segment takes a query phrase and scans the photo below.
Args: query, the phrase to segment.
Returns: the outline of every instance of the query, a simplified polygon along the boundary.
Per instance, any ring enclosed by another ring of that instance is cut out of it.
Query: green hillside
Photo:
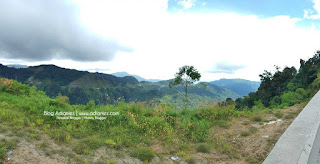
[[[307,100],[315,94],[320,88],[320,51],[317,51],[314,56],[306,61],[300,59],[300,67],[298,70],[294,67],[286,67],[281,70],[279,67],[275,66],[275,69],[274,73],[265,70],[262,74],[260,74],[261,83],[257,91],[251,93],[247,96],[240,98],[236,100],[236,108],[240,110],[249,109],[255,109],[263,107],[270,108],[285,108],[293,105]]]
[[[232,92],[212,84],[208,84],[207,89],[198,83],[189,90],[190,99],[199,99],[199,103],[191,102],[195,107],[191,110],[177,110],[177,106],[183,101],[182,89],[180,86],[173,89],[168,88],[169,80],[156,83],[144,82],[140,83],[132,77],[121,83],[105,79],[124,80],[115,78],[111,75],[97,74],[91,74],[72,70],[73,76],[58,82],[65,85],[61,89],[67,89],[71,92],[90,91],[96,93],[94,88],[87,88],[87,84],[82,81],[94,81],[93,86],[98,87],[107,84],[114,87],[105,89],[109,93],[120,93],[118,89],[125,88],[128,96],[136,91],[153,94],[168,93],[164,95],[157,95],[162,98],[147,102],[136,102],[126,103],[120,98],[112,104],[102,105],[95,104],[94,100],[82,105],[72,105],[68,102],[73,98],[82,98],[80,97],[68,97],[59,95],[52,99],[35,87],[4,78],[0,79],[0,133],[0,162],[7,158],[9,152],[17,147],[19,142],[31,142],[47,156],[51,158],[60,157],[67,158],[69,162],[82,163],[113,163],[125,160],[131,162],[136,160],[140,163],[157,162],[164,163],[173,162],[169,157],[174,155],[181,157],[181,161],[191,163],[203,161],[223,161],[229,163],[261,163],[285,129],[294,119],[313,95],[320,87],[320,54],[316,53],[314,57],[306,61],[301,60],[301,66],[298,72],[294,67],[287,67],[272,74],[267,71],[260,75],[262,81],[258,91],[233,101],[229,99],[218,103],[212,103],[210,96],[222,99],[226,98],[213,93],[233,94]],[[51,82],[50,79],[58,75],[45,75],[45,79],[38,75],[47,68],[36,67],[30,70],[22,70],[31,72],[34,79],[26,78],[26,79],[43,85]],[[278,125],[264,125],[278,119],[285,119]],[[68,81],[77,81],[77,86],[69,86]],[[95,153],[103,151],[98,158]],[[266,135],[271,136],[268,138],[261,137]],[[88,94],[77,93],[79,96]],[[100,92],[104,89],[96,88]],[[58,73],[52,70],[53,74]]]
[[[87,104],[90,100],[94,100],[96,104],[106,104],[115,103],[120,100],[124,100],[126,102],[140,102],[145,101],[148,103],[170,103],[174,105],[178,108],[182,107],[180,102],[181,96],[181,92],[184,92],[182,87],[177,87],[171,90],[168,86],[170,81],[163,81],[152,83],[144,81],[140,82],[135,78],[131,76],[117,77],[113,75],[98,73],[91,73],[84,71],[80,71],[62,68],[52,65],[43,65],[19,69],[11,68],[1,65],[0,66],[0,77],[11,79],[14,79],[25,84],[34,85],[38,88],[46,92],[46,94],[52,98],[54,98],[60,94],[69,97],[70,104]],[[222,88],[212,84],[208,84],[207,89],[198,85],[190,89],[190,96],[192,101],[189,106],[192,108],[204,100],[213,101],[221,101],[230,98],[235,99],[240,96],[227,89]]]

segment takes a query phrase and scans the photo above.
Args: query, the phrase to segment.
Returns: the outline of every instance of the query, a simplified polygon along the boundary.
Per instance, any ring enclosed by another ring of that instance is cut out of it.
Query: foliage
[[[64,144],[71,145],[72,149],[79,155],[86,155],[91,154],[101,147],[111,148],[116,150],[131,150],[135,147],[146,146],[150,146],[155,141],[168,146],[176,146],[179,151],[185,151],[192,152],[190,145],[196,145],[203,142],[214,147],[218,152],[223,153],[231,157],[239,158],[239,148],[232,144],[228,138],[224,136],[213,136],[211,127],[217,126],[228,128],[230,121],[235,117],[243,116],[252,118],[255,121],[262,121],[263,113],[258,111],[250,110],[239,111],[235,109],[235,105],[231,99],[227,99],[222,105],[215,104],[211,104],[191,110],[182,111],[176,110],[174,106],[167,104],[157,104],[151,107],[142,102],[138,103],[126,103],[120,100],[117,104],[97,105],[92,101],[84,105],[70,105],[68,97],[60,95],[54,98],[50,98],[36,88],[25,85],[13,80],[4,79],[0,79],[0,124],[6,126],[0,127],[1,132],[4,131],[9,127],[21,134],[26,136],[30,139],[37,139],[41,135],[37,130],[41,130],[47,134],[58,144]],[[72,112],[86,112],[90,111],[119,112],[120,115],[110,116],[105,120],[60,120],[53,117],[44,115],[44,111],[53,112],[57,111]],[[156,155],[153,151],[147,148],[142,148],[133,150],[132,155],[144,161],[149,161]],[[15,146],[9,142],[0,146],[0,151]],[[300,89],[295,92],[300,95],[304,95],[304,91]],[[260,100],[253,103],[257,106],[261,105]],[[249,134],[254,133],[254,129],[248,129]],[[44,143],[39,146],[46,147],[51,146]],[[19,90],[14,91],[17,87]]]
[[[141,147],[137,148],[133,151],[132,151],[130,155],[133,157],[140,159],[142,161],[148,161],[148,162],[152,160],[155,156],[155,155],[154,151],[150,148],[146,147]]]
[[[196,149],[198,153],[199,152],[204,153],[209,153],[210,152],[210,148],[208,144],[202,144],[198,145]]]
[[[186,106],[183,102],[186,98],[179,92],[184,92],[184,86],[178,86],[173,90],[169,88],[169,80],[155,83],[141,82],[139,83],[135,78],[130,76],[124,77],[116,77],[112,75],[86,72],[61,68],[53,65],[44,65],[20,69],[10,68],[0,64],[0,77],[3,77],[17,80],[22,83],[34,86],[43,91],[50,97],[53,98],[64,96],[68,97],[70,104],[80,104],[85,105],[90,101],[94,100],[95,105],[112,104],[116,104],[123,100],[127,103],[134,102],[144,102],[152,108],[155,104],[168,103],[175,106],[178,109],[182,109]],[[192,87],[188,87],[188,96],[191,101],[188,102],[188,108],[193,108],[205,101],[221,101],[229,97],[234,99],[240,96],[227,89],[208,83],[198,83]],[[203,85],[207,86],[206,89]]]
[[[260,101],[265,107],[276,108],[278,107],[281,108],[299,103],[310,97],[314,94],[319,90],[320,82],[318,74],[320,69],[320,51],[317,51],[314,56],[307,61],[300,59],[300,67],[298,72],[295,67],[285,67],[281,72],[280,67],[276,66],[274,73],[265,70],[260,76],[261,83],[259,88],[257,92],[251,93],[249,95],[242,98],[238,98],[236,101],[236,109],[240,110],[244,110],[246,108],[252,109],[255,101]]]
[[[189,87],[192,85],[196,82],[199,81],[201,76],[199,72],[192,66],[186,66],[188,65],[181,67],[180,66],[179,70],[180,71],[175,74],[175,79],[169,83],[169,87],[171,88],[176,85],[180,85],[180,84],[184,86],[185,94],[185,110],[187,109],[188,97],[188,85]]]

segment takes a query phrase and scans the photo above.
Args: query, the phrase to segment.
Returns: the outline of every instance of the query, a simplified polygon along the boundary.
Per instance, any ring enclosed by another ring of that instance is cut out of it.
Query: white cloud
[[[123,45],[134,48],[134,52],[118,52],[113,61],[107,62],[89,62],[84,65],[80,63],[69,61],[62,62],[56,61],[51,61],[51,63],[61,63],[60,66],[72,67],[78,69],[88,68],[103,69],[110,69],[114,72],[125,71],[132,74],[136,74],[146,78],[159,79],[166,79],[173,78],[179,67],[186,65],[194,65],[202,74],[202,80],[210,81],[221,78],[244,78],[254,80],[259,80],[259,74],[265,70],[272,70],[274,65],[278,65],[283,68],[287,65],[299,67],[299,58],[306,59],[313,56],[313,52],[319,48],[318,39],[320,36],[320,32],[314,29],[309,29],[298,27],[295,24],[299,19],[283,16],[262,19],[254,15],[244,15],[233,13],[213,13],[203,14],[185,13],[171,14],[167,12],[167,0],[152,1],[148,0],[116,0],[112,1],[92,0],[76,0],[80,7],[81,17],[84,24],[94,32],[108,38],[113,38]],[[244,67],[234,70],[233,74],[217,73],[208,73],[218,62],[225,62]]]
[[[178,4],[182,6],[186,9],[193,8],[191,7],[195,6],[197,0],[181,0],[177,2],[179,3]]]
[[[304,11],[304,18],[309,19],[314,19],[312,20],[320,19],[320,0],[313,0],[314,6],[313,4],[313,8],[312,10],[310,9]]]
[[[320,14],[320,0],[313,0],[314,4],[313,8],[317,11],[318,14]]]
[[[189,13],[170,14],[166,12],[166,7],[159,7],[159,5],[146,2],[145,6],[140,4],[131,4],[129,8],[122,9],[121,4],[117,7],[107,3],[107,9],[99,3],[101,9],[87,10],[88,25],[92,30],[107,37],[113,37],[122,43],[134,49],[134,53],[118,53],[114,61],[108,64],[113,71],[126,71],[133,74],[137,74],[147,78],[154,78],[167,79],[172,78],[177,69],[184,65],[194,65],[199,71],[203,72],[203,80],[211,80],[226,77],[245,78],[255,80],[259,79],[259,75],[265,69],[273,69],[273,65],[286,66],[299,66],[299,58],[307,59],[312,56],[314,51],[319,47],[317,40],[320,36],[317,30],[297,28],[295,24],[299,19],[286,16],[280,16],[263,19],[253,15],[248,16],[232,13],[193,14]],[[222,61],[226,61],[236,65],[246,66],[235,71],[233,75],[204,73],[212,70],[212,66]]]

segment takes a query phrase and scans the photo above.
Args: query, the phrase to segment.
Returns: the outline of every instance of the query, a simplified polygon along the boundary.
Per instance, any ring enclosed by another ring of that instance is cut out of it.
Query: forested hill
[[[265,107],[270,108],[284,108],[307,100],[311,98],[320,88],[320,51],[317,51],[314,56],[306,61],[300,59],[300,67],[298,70],[294,67],[286,67],[282,69],[276,66],[274,72],[265,71],[259,75],[261,80],[261,84],[256,92],[252,92],[247,96],[240,98],[236,100],[236,108],[241,110],[246,109],[260,109]]]
[[[118,77],[109,74],[95,73],[90,73],[86,71],[80,71],[72,69],[67,69],[52,65],[46,65],[34,66],[26,68],[18,68],[20,69],[5,66],[0,64],[0,77],[16,80],[23,83],[36,86],[40,89],[44,91],[51,97],[55,97],[60,94],[69,97],[70,103],[75,104],[85,104],[92,100],[94,100],[96,104],[100,104],[113,103],[123,98],[126,102],[137,101],[150,101],[176,104],[182,102],[183,97],[181,91],[183,92],[183,87],[177,87],[171,90],[168,86],[169,81],[162,81],[154,83],[146,82],[140,82],[132,76]],[[197,85],[190,89],[190,98],[194,101],[189,104],[196,104],[200,102],[204,99],[208,99],[220,101],[224,100],[229,97],[233,99],[240,97],[239,95],[225,88],[219,87],[213,84],[208,84],[207,88]]]
[[[251,81],[243,79],[221,79],[219,80],[209,82],[211,83],[221,87],[227,88],[241,96],[245,96],[249,94],[251,92],[256,92],[260,85],[260,82],[256,81]]]

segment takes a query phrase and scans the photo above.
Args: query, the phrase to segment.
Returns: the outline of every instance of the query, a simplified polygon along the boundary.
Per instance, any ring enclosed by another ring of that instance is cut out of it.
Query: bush
[[[7,154],[6,155],[7,148],[0,140],[0,162],[3,161],[1,160],[5,158]]]
[[[283,118],[283,113],[280,111],[278,111],[273,114],[279,119]]]
[[[95,150],[102,146],[103,146],[104,142],[99,138],[97,136],[94,136],[87,138],[81,141],[82,143],[87,145],[91,150]]]
[[[89,154],[89,147],[85,144],[81,142],[77,143],[73,149],[77,154]]]
[[[302,99],[302,98],[298,93],[294,92],[288,92],[284,93],[281,97],[281,101],[282,103],[286,103],[290,105],[293,105],[300,102]]]
[[[306,90],[302,88],[299,88],[294,92],[300,95],[301,97],[298,98],[303,99],[309,96],[308,95],[308,94]]]
[[[185,161],[189,164],[196,164],[196,163],[195,159],[191,157],[192,158],[189,158]]]
[[[240,135],[244,137],[249,136],[250,133],[247,131],[242,131],[241,130]]]
[[[197,142],[201,142],[205,141],[209,133],[210,126],[208,122],[205,120],[200,120],[202,121],[198,121],[192,122],[192,124],[193,125],[189,126],[189,134],[191,134],[191,137],[192,141]]]
[[[294,118],[294,114],[292,112],[288,113],[285,117],[285,119],[293,119]]]
[[[222,120],[217,120],[212,123],[215,125],[223,128],[227,128],[226,129],[230,127],[230,125],[226,122],[228,121]]]
[[[209,145],[205,144],[199,144],[201,145],[197,146],[196,151],[197,149],[197,152],[205,153],[209,153],[210,152],[210,148]]]
[[[264,119],[261,118],[263,117],[259,115],[254,115],[251,119],[251,120],[256,122],[260,122]]]
[[[150,162],[155,156],[155,155],[154,151],[150,148],[146,147],[140,147],[136,149],[130,153],[130,156],[140,159],[140,160],[145,162],[146,161]]]

